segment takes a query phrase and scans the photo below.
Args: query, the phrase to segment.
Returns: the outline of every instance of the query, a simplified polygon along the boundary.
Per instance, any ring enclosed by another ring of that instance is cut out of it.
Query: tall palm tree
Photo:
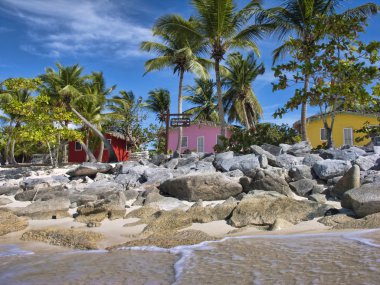
[[[190,96],[184,96],[184,100],[190,103],[195,106],[185,111],[185,113],[191,114],[194,120],[211,121],[215,122],[219,122],[217,110],[217,97],[214,91],[215,89],[215,82],[211,79],[206,79],[196,78],[194,86],[185,86],[185,89]]]
[[[304,48],[298,51],[306,57],[304,61],[306,66],[310,65],[310,59],[312,50],[314,45],[323,38],[323,34],[316,34],[313,25],[318,19],[318,17],[331,15],[335,13],[337,8],[344,1],[324,0],[284,0],[281,5],[261,12],[259,20],[267,23],[268,21],[276,27],[280,39],[284,39],[287,35],[293,35],[295,39],[301,42],[300,46]],[[377,13],[379,8],[376,4],[368,3],[346,11],[346,15],[368,15]],[[294,44],[290,41],[286,40],[283,45],[276,49],[273,54],[274,63],[283,55],[294,49]],[[306,122],[307,108],[307,100],[302,103],[301,112],[301,132],[302,140],[307,140]],[[304,75],[304,93],[308,93],[311,75],[306,71]]]
[[[218,102],[218,113],[221,126],[221,135],[225,137],[225,127],[220,64],[227,52],[233,48],[246,48],[255,51],[258,55],[259,51],[255,41],[262,38],[265,33],[271,31],[272,27],[272,23],[266,23],[247,25],[256,12],[261,9],[261,0],[252,0],[246,6],[239,10],[234,0],[191,0],[197,14],[194,19],[197,24],[190,27],[186,26],[180,21],[174,18],[163,18],[157,25],[158,29],[168,34],[185,34],[196,39],[204,44],[214,62]]]
[[[109,162],[117,162],[118,160],[114,150],[111,145],[101,132],[82,115],[76,108],[75,101],[82,97],[85,92],[89,77],[87,76],[82,76],[83,68],[77,64],[65,67],[59,64],[56,64],[58,71],[57,73],[53,68],[47,68],[45,74],[40,76],[45,85],[44,92],[57,101],[57,105],[64,106],[75,114],[83,123],[87,127],[93,131],[95,135],[99,137],[104,143],[109,152]]]
[[[157,118],[161,123],[161,127],[165,121],[165,117],[164,115],[168,113],[170,108],[170,92],[166,89],[155,89],[147,93],[150,95],[149,96],[144,105],[145,108],[157,114]]]
[[[233,53],[228,56],[226,63],[227,72],[223,77],[223,82],[227,90],[224,97],[224,104],[228,114],[228,118],[229,122],[237,121],[244,125],[248,129],[254,128],[258,120],[262,116],[263,111],[252,89],[252,83],[258,76],[263,74],[265,70],[263,63],[258,64],[253,53],[249,54],[247,58],[243,58],[242,54],[238,53]]]
[[[148,52],[152,52],[157,53],[158,57],[148,60],[145,64],[146,73],[156,70],[161,70],[167,68],[169,68],[179,75],[178,102],[178,114],[182,114],[182,101],[183,81],[185,72],[191,72],[203,78],[208,77],[207,68],[210,67],[210,61],[200,57],[205,48],[200,41],[190,37],[187,37],[186,34],[171,33],[167,33],[159,28],[162,22],[169,21],[178,21],[185,27],[191,29],[195,29],[196,23],[190,19],[188,21],[177,15],[168,15],[158,19],[153,29],[154,34],[161,42],[141,42],[141,49]],[[180,152],[182,132],[182,128],[179,128],[177,148],[177,151]]]

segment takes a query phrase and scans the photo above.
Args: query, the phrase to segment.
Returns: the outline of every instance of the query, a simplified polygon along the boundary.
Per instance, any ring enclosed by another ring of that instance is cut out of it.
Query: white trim
[[[75,141],[74,144],[74,151],[78,152],[83,150],[82,145],[77,141]],[[79,144],[80,148],[80,149],[77,148],[77,144]]]
[[[205,137],[203,136],[197,136],[196,144],[197,150],[197,152],[203,152],[205,151]],[[201,151],[198,149],[198,139],[199,139],[202,138],[203,140],[203,150]]]
[[[182,136],[181,139],[181,148],[188,148],[188,136]],[[186,145],[182,145],[182,142],[183,138],[186,138]]]
[[[326,128],[320,128],[320,140],[323,141],[327,141],[327,131]],[[322,130],[325,130],[326,134],[325,132],[326,138],[326,139],[322,139]]]
[[[352,146],[353,146],[354,140],[353,133],[353,129],[351,128],[343,128],[343,145],[346,145],[345,130],[347,129],[351,131],[351,141],[349,145]]]

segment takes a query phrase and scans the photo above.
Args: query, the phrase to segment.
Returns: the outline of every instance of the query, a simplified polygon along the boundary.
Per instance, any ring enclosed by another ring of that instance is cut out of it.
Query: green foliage
[[[363,134],[362,136],[354,138],[356,142],[361,142],[365,140],[366,139],[370,139],[376,136],[380,136],[380,117],[378,118],[379,124],[377,125],[371,125],[368,121],[364,123],[362,128],[359,129],[354,131],[354,132],[359,134]]]
[[[300,141],[300,137],[296,130],[284,124],[280,125],[273,124],[269,123],[258,123],[255,130],[251,129],[243,129],[235,128],[230,138],[221,138],[222,143],[214,147],[214,151],[221,152],[231,150],[238,153],[245,153],[250,152],[250,145],[261,145],[265,143],[275,145],[279,145],[280,143],[293,144]]]

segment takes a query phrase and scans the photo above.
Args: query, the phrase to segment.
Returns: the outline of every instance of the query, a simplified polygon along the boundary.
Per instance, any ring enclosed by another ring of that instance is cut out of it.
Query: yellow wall
[[[366,145],[369,141],[368,139],[358,143],[354,141],[356,137],[362,137],[364,134],[358,134],[354,132],[356,130],[362,128],[364,123],[367,121],[371,124],[378,125],[379,123],[376,116],[367,115],[350,113],[338,113],[335,118],[335,121],[333,129],[333,139],[335,143],[335,147],[339,147],[344,144],[343,133],[344,128],[353,128],[353,140],[354,145]],[[313,118],[308,121],[307,126],[307,130],[309,139],[313,147],[314,148],[326,141],[321,141],[320,136],[320,129],[324,128],[322,120],[319,118]],[[331,117],[328,117],[328,123],[330,126]]]

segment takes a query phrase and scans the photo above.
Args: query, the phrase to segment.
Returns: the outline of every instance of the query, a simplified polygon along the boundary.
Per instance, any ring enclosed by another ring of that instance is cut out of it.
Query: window
[[[201,137],[197,137],[197,152],[204,152],[204,138],[202,135]]]
[[[325,128],[321,128],[320,131],[320,139],[324,141],[327,140],[327,130]]]
[[[217,145],[221,144],[221,138],[224,136],[220,135],[217,135],[216,142]]]
[[[343,132],[344,145],[348,145],[352,146],[353,144],[353,135],[352,128],[345,128],[344,127]]]
[[[181,141],[181,147],[186,148],[188,147],[188,137],[186,136],[182,136]]]
[[[107,139],[107,141],[111,144],[112,144],[112,140],[111,139]]]
[[[75,151],[82,151],[82,144],[81,146],[80,142],[76,141],[75,144]]]

